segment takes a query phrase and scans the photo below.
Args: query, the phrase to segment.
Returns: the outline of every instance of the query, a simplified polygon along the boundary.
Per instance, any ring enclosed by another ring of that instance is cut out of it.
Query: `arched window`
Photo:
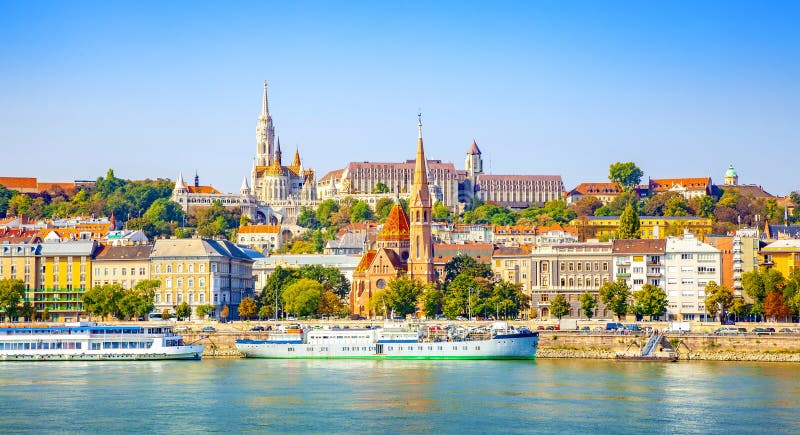
[[[177,278],[177,288],[183,288],[183,279],[181,278]]]
[[[165,281],[165,284],[166,288],[172,288],[172,280],[171,278],[167,278]]]
[[[193,277],[189,277],[187,281],[187,287],[191,289],[192,288],[194,288],[194,279]]]
[[[172,267],[169,263],[166,267],[166,273],[172,273]]]
[[[202,272],[200,273],[205,272],[205,266],[204,264],[200,264],[199,267],[199,271]]]
[[[183,264],[178,264],[177,267],[177,271],[178,273],[182,273],[183,271]]]
[[[194,265],[195,264],[192,263],[188,264],[188,271],[189,273],[193,273],[194,271]]]
[[[200,279],[199,277],[199,287],[203,288],[204,286],[205,288],[205,280],[202,276]]]
[[[160,264],[156,264],[156,265],[155,269],[156,273],[160,273],[161,271],[161,266]]]

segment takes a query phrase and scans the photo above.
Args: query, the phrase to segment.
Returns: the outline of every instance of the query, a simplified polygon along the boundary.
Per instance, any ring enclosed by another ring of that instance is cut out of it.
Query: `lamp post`
[[[468,297],[467,301],[468,309],[468,320],[471,321],[471,292],[472,288],[470,286],[468,289]]]

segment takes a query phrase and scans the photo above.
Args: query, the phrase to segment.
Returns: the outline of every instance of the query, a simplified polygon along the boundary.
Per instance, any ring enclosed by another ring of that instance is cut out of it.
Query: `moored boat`
[[[366,329],[316,329],[312,330],[290,329],[272,334],[265,340],[236,339],[236,349],[248,358],[280,358],[379,359],[535,359],[539,334],[523,328],[515,329],[504,322],[496,322],[489,327],[458,331],[454,330],[411,327],[403,325],[386,325],[382,328]]]
[[[185,344],[182,336],[173,333],[171,326],[162,325],[154,326],[124,326],[102,325],[92,322],[75,322],[60,326],[29,326],[0,328],[0,360],[8,361],[113,360],[156,360],[179,359],[199,360],[202,356],[205,346],[201,344]]]

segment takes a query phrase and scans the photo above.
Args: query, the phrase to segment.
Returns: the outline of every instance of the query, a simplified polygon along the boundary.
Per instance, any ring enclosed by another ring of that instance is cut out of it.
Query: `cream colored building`
[[[114,284],[119,284],[125,289],[132,289],[139,281],[150,279],[150,256],[152,249],[152,245],[136,245],[132,246],[105,246],[97,255],[92,265],[93,269],[93,282],[94,286]]]
[[[254,296],[253,260],[233,243],[223,240],[199,239],[161,239],[156,241],[150,256],[150,276],[161,281],[161,286],[156,292],[155,301],[156,311],[173,310],[184,301],[192,308],[192,318],[196,317],[196,308],[200,305],[211,305],[215,308],[210,317],[218,318],[223,305],[229,307],[229,319],[238,318],[238,306],[243,298]]]

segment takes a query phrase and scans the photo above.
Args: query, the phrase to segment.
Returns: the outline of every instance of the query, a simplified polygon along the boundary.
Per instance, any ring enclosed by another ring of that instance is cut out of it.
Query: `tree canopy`
[[[617,315],[620,320],[628,312],[629,302],[631,295],[630,287],[623,280],[613,282],[607,282],[602,285],[599,290],[599,294],[605,306]]]
[[[634,162],[617,162],[610,165],[609,170],[609,181],[616,183],[621,187],[627,190],[633,189],[635,187],[639,184],[644,173]]]

